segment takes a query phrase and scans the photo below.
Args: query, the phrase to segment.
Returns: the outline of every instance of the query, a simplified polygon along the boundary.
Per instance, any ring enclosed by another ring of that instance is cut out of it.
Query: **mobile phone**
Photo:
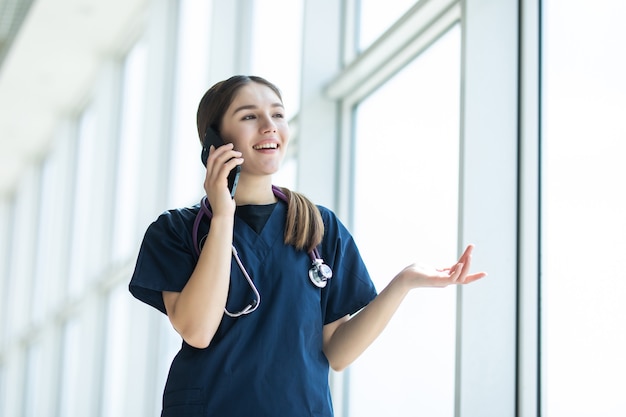
[[[213,128],[209,126],[206,131],[203,142],[203,147],[201,155],[201,159],[205,167],[206,167],[209,151],[210,146],[212,145],[216,148],[225,144],[224,140],[221,137],[217,131]],[[236,190],[241,170],[241,166],[237,165],[234,169],[232,169],[228,176],[228,186],[231,193],[231,197],[235,198],[234,197]]]

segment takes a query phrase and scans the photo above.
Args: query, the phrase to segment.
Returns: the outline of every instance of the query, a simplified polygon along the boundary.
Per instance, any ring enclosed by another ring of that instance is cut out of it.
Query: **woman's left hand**
[[[324,326],[324,352],[332,368],[336,370],[342,370],[355,360],[381,333],[409,291],[414,288],[421,287],[445,287],[449,285],[471,283],[486,276],[486,272],[470,273],[471,255],[474,245],[469,245],[457,262],[449,268],[441,269],[426,267],[414,264],[405,268],[362,310],[352,317],[346,316]]]
[[[445,287],[449,285],[462,284],[467,284],[483,278],[487,275],[485,272],[470,273],[471,259],[471,255],[474,245],[468,245],[464,252],[456,263],[449,268],[439,269],[431,267],[427,267],[417,264],[412,264],[401,271],[399,275],[402,277],[410,288],[425,287]]]

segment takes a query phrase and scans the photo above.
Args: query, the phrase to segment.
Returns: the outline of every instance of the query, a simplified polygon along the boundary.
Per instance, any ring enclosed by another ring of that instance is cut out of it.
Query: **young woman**
[[[162,416],[333,416],[328,379],[329,367],[340,371],[352,363],[380,334],[408,292],[414,288],[469,283],[484,277],[485,273],[470,273],[472,245],[468,246],[457,263],[447,269],[425,269],[412,264],[399,272],[381,293],[377,293],[350,233],[330,210],[313,204],[300,194],[272,185],[272,176],[279,168],[289,143],[289,131],[279,90],[267,80],[252,76],[234,76],[211,87],[200,101],[197,120],[200,140],[213,128],[226,144],[217,148],[209,146],[204,185],[207,197],[200,205],[164,212],[147,230],[130,284],[131,294],[166,314],[183,341],[181,349],[173,361],[164,392]],[[239,166],[241,171],[233,199],[229,185],[228,174]]]

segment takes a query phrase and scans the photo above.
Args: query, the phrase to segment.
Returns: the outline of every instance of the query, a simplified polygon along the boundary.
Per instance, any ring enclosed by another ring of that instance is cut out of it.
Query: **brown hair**
[[[322,218],[317,206],[303,195],[285,188],[280,188],[287,197],[288,202],[287,217],[285,225],[284,242],[293,246],[299,250],[311,251],[321,242],[324,232],[324,226]],[[282,96],[280,90],[272,83],[261,77],[255,76],[235,75],[212,86],[204,95],[199,104],[197,115],[197,127],[200,140],[202,143],[208,126],[220,131],[223,117],[231,104],[240,88],[250,83],[256,83],[264,85],[271,89],[282,102]]]

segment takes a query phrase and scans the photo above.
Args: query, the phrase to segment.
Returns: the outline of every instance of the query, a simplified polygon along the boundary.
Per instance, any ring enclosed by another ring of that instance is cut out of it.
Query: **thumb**
[[[461,275],[463,270],[464,264],[460,262],[456,264],[453,269],[453,273],[451,277],[454,281],[457,281]]]

